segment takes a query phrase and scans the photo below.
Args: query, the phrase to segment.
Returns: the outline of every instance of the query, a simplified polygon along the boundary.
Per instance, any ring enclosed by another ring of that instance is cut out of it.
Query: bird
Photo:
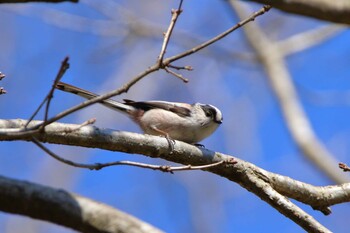
[[[147,134],[166,137],[171,148],[173,148],[173,143],[170,141],[177,140],[196,145],[201,141],[214,133],[217,128],[223,121],[223,116],[221,111],[215,106],[208,104],[195,103],[193,104],[155,100],[147,101],[135,101],[128,99],[123,99],[124,102],[120,102],[110,99],[100,101],[100,103],[109,108],[125,114],[130,118]],[[59,90],[77,95],[87,99],[91,99],[97,97],[99,95],[75,86],[62,82],[58,82],[55,87]]]

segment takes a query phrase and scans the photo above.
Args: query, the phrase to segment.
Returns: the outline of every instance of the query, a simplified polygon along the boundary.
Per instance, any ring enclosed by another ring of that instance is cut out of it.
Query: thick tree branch
[[[337,23],[350,24],[350,0],[339,0],[335,1],[325,0],[249,0],[256,2],[264,4],[268,4],[275,8],[279,9],[286,12],[306,16]]]
[[[146,223],[118,210],[104,204],[92,200],[66,191],[28,182],[7,178],[0,175],[0,210],[11,213],[19,214],[65,226],[81,232],[98,233],[137,233],[141,232],[148,233],[150,232],[157,233],[163,232]]]
[[[156,165],[137,162],[129,161],[118,161],[106,163],[101,163],[87,164],[77,163],[67,159],[61,157],[54,153],[46,147],[35,138],[33,136],[32,140],[35,144],[49,155],[55,159],[70,166],[87,169],[94,170],[98,170],[102,169],[106,167],[122,165],[129,166],[133,166],[147,169],[158,170],[165,172],[173,173],[175,171],[180,171],[205,169],[211,167],[216,166],[223,163],[231,163],[233,164],[237,162],[233,160],[227,161],[222,160],[218,162],[205,165],[197,166],[188,165],[184,166],[176,166],[160,165]]]
[[[350,184],[337,185],[322,187],[313,186],[293,179],[266,171],[252,164],[239,159],[235,158],[236,164],[230,164],[224,163],[217,166],[205,169],[206,170],[226,178],[239,184],[246,189],[254,193],[279,211],[309,231],[320,227],[319,223],[292,203],[285,202],[285,197],[290,197],[309,205],[327,214],[327,207],[336,204],[350,201]],[[156,157],[183,164],[200,165],[218,162],[224,160],[231,160],[233,157],[220,153],[197,147],[178,141],[174,144],[174,150],[171,156],[168,152],[168,144],[166,138],[119,131],[113,131],[109,129],[100,129],[95,127],[89,126],[78,128],[77,125],[57,123],[53,123],[45,128],[45,132],[40,134],[35,135],[38,140],[51,143],[80,146],[137,154],[141,154],[152,157]],[[21,135],[15,138],[8,135],[20,129],[26,124],[25,120],[0,120],[0,141],[11,140],[22,140],[31,141],[31,136]],[[327,232],[327,229],[321,227],[319,232]],[[270,192],[270,187],[274,190],[278,192],[278,194]],[[39,124],[40,122],[33,121],[31,124]],[[298,216],[304,216],[301,220]],[[286,196],[281,199],[281,195]],[[280,203],[281,200],[286,204]]]
[[[173,154],[169,154],[167,140],[162,137],[153,136],[121,131],[116,131],[109,129],[102,129],[92,126],[87,126],[81,127],[81,125],[60,123],[55,122],[46,127],[44,133],[37,133],[36,138],[42,142],[57,144],[97,148],[113,151],[118,151],[135,154],[141,154],[152,157],[157,157],[186,165],[203,165],[218,162],[223,160],[229,161],[234,157],[202,148],[200,148],[180,141],[176,141]],[[249,170],[257,177],[267,183],[271,184],[279,193],[309,205],[313,206],[317,203],[320,206],[329,206],[350,201],[350,182],[342,185],[322,186],[318,187],[294,180],[288,177],[269,172],[258,167],[250,163],[237,159],[237,164],[224,163],[214,168],[206,169],[233,181],[240,183],[245,182],[234,173],[239,173]],[[11,141],[16,140],[31,141],[33,136],[27,135],[19,135],[15,137],[11,136],[13,132],[20,131],[27,121],[19,119],[11,120],[6,120],[0,119],[0,141]],[[30,124],[36,125],[41,123],[41,121],[32,121]]]

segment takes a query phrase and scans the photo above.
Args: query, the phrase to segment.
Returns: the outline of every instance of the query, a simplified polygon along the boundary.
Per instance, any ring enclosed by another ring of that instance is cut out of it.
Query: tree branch
[[[339,0],[335,1],[325,0],[249,0],[256,2],[264,4],[268,4],[275,8],[279,9],[286,12],[311,17],[318,19],[329,21],[337,23],[350,24],[350,0]]]
[[[173,173],[175,171],[181,171],[205,169],[211,167],[216,166],[223,163],[231,163],[233,164],[237,162],[233,160],[227,161],[222,160],[218,162],[199,166],[185,165],[187,166],[180,166],[174,167],[176,166],[160,165],[156,165],[143,163],[130,161],[118,161],[106,163],[85,164],[79,163],[74,162],[63,158],[54,153],[46,147],[35,138],[33,136],[32,140],[34,144],[35,144],[49,155],[55,159],[63,163],[74,167],[90,169],[91,170],[99,170],[106,167],[121,165],[133,166],[143,168],[155,170],[160,170],[160,171]]]
[[[214,167],[206,168],[204,170],[217,174],[239,184],[246,189],[255,194],[308,231],[310,231],[316,228],[323,229],[317,232],[327,232],[327,229],[320,227],[318,222],[306,213],[289,201],[284,204],[278,203],[288,197],[297,200],[309,205],[318,210],[327,213],[327,207],[332,205],[350,201],[350,184],[337,185],[320,187],[294,180],[288,177],[269,172],[252,164],[236,158],[237,164],[223,163]],[[234,158],[228,155],[208,150],[204,148],[199,148],[180,141],[176,141],[172,155],[168,153],[168,144],[166,138],[119,131],[113,131],[109,129],[101,129],[91,126],[87,126],[79,128],[75,125],[71,124],[54,123],[45,127],[45,133],[37,133],[36,138],[43,142],[97,148],[113,151],[118,151],[135,154],[141,154],[152,157],[157,157],[185,165],[190,164],[194,166],[219,162],[223,160],[229,161]],[[18,120],[0,120],[0,141],[15,140],[20,140],[31,141],[31,136],[26,136],[20,135],[16,138],[8,136],[14,131],[19,130],[27,121],[16,119]],[[270,187],[279,194],[269,192]],[[34,121],[29,124],[41,124],[38,122]],[[304,216],[302,220],[297,216]],[[285,196],[282,200],[279,195]]]
[[[53,97],[53,92],[54,94],[56,84],[60,81],[63,76],[68,68],[69,68],[69,62],[68,64],[69,58],[70,57],[65,57],[61,64],[61,66],[58,72],[50,90],[46,97],[44,98],[42,102],[34,112],[27,123],[28,125],[30,122],[37,114],[44,105],[46,102],[46,106],[44,120],[46,122],[48,118],[48,114],[50,106],[51,101]],[[27,126],[26,124],[25,129]]]
[[[237,29],[252,21],[254,21],[258,16],[262,15],[270,10],[272,8],[271,7],[267,5],[262,7],[259,11],[255,12],[246,18],[222,33],[203,43],[179,54],[168,58],[164,60],[164,65],[167,65],[174,61],[178,60],[182,58],[190,55],[199,51],[220,40],[228,35]]]
[[[161,233],[162,231],[132,216],[104,204],[96,202],[92,200],[66,191],[24,181],[21,181],[0,176],[0,209],[6,212],[28,216],[33,218],[47,221],[71,228],[77,231],[93,233],[137,233],[141,232],[148,233]]]
[[[179,16],[182,12],[181,5],[182,7],[183,0],[180,0],[180,2],[177,10],[173,9],[171,12],[172,16],[168,29],[164,35],[164,38],[160,53],[160,54],[158,57],[158,63],[161,67],[163,65],[163,61],[169,41],[171,36],[177,20]]]

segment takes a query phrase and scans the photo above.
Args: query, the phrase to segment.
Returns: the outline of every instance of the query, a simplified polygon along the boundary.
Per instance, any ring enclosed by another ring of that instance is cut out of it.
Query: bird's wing
[[[191,106],[190,104],[162,101],[133,101],[128,99],[124,99],[124,104],[129,105],[142,110],[147,111],[151,109],[163,109],[174,113],[180,116],[190,116],[191,109],[190,111]]]

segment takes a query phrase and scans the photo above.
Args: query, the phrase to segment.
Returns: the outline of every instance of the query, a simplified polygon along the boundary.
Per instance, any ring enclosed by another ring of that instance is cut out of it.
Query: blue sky
[[[97,93],[101,93],[117,88],[154,63],[160,51],[162,36],[170,20],[170,9],[177,7],[173,1],[105,1],[96,7],[91,0],[75,4],[0,4],[1,43],[0,70],[8,76],[0,83],[9,93],[0,97],[1,118],[8,119],[29,117],[47,93],[63,58],[69,54],[71,66],[64,77],[64,81]],[[0,174],[6,176],[62,188],[113,206],[146,221],[167,232],[282,232],[302,232],[301,228],[255,196],[234,183],[212,174],[201,171],[189,171],[170,174],[131,167],[113,167],[95,171],[83,170],[63,165],[49,157],[33,144],[24,142],[1,142]],[[181,73],[191,81],[185,84],[167,73],[160,71],[147,77],[118,99],[126,98],[139,100],[160,99],[169,101],[210,103],[220,108],[224,115],[224,124],[209,138],[202,142],[207,148],[235,156],[253,163],[267,170],[291,177],[315,185],[334,184],[301,154],[290,136],[276,99],[272,92],[262,67],[254,58],[254,53],[246,42],[241,30],[237,31],[211,47],[177,62],[176,65],[190,65],[194,67],[194,71]],[[326,41],[287,57],[286,61],[305,111],[318,137],[338,160],[346,163],[349,154],[350,116],[348,92],[350,87],[349,69],[350,65],[350,31],[344,29]],[[237,18],[224,1],[197,1],[186,1],[166,54],[168,56],[181,52],[223,31],[236,23]],[[323,26],[329,23],[272,10],[256,20],[273,40],[281,40],[300,33]],[[47,145],[51,149],[66,158],[79,162],[106,162],[118,160],[128,160],[159,164],[171,164],[163,160],[93,149],[53,145]],[[60,120],[69,123],[81,123],[92,117],[98,118],[95,126],[137,132],[141,131],[126,117],[103,107],[96,105]],[[0,232],[20,232],[23,226],[35,232],[72,232],[68,229],[55,225],[17,216],[0,213]],[[346,204],[335,206],[330,216],[324,216],[307,206],[296,203],[334,232],[347,232],[346,217],[350,214]],[[56,91],[50,114],[55,114],[82,101],[79,97]],[[130,31],[130,25],[141,25],[143,30]],[[259,5],[253,4],[251,9],[258,9]]]

